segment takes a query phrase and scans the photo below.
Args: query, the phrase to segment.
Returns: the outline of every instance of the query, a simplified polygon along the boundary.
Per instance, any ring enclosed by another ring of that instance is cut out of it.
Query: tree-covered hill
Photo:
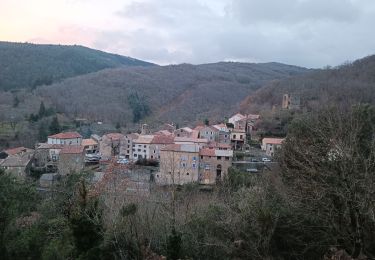
[[[77,115],[93,120],[100,120],[114,122],[137,122],[141,120],[146,120],[151,123],[172,121],[176,123],[187,124],[206,118],[213,120],[220,119],[238,110],[240,101],[246,96],[272,80],[282,79],[308,72],[305,68],[276,63],[255,64],[228,62],[222,62],[213,64],[195,65],[183,64],[179,65],[110,69],[73,78],[68,79],[59,83],[39,88],[37,92],[50,103],[56,105],[57,110],[68,115]]]
[[[375,104],[375,55],[373,55],[337,67],[318,70],[298,76],[272,82],[264,86],[246,98],[242,103],[242,109],[244,112],[258,110],[268,110],[275,106],[281,106],[283,93],[288,93],[300,96],[304,106],[311,109],[315,109],[325,105],[343,104],[344,105],[360,103],[370,103]]]
[[[150,66],[154,64],[124,56],[104,52],[80,46],[51,45],[23,43],[0,42],[0,90],[8,90],[20,88],[32,88],[41,85],[48,85],[63,79],[98,71],[103,69],[124,66]]]

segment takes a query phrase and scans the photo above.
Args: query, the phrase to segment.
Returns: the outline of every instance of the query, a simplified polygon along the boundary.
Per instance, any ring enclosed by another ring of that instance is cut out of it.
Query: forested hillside
[[[302,103],[306,108],[315,108],[327,104],[334,104],[375,103],[375,56],[369,56],[357,61],[333,68],[329,68],[315,71],[302,75],[273,82],[266,85],[247,97],[242,103],[242,109],[244,112],[258,110],[270,110],[274,105],[281,106],[282,96],[285,92],[297,95],[301,97]]]
[[[103,69],[124,66],[149,66],[154,64],[135,59],[91,49],[81,46],[47,45],[23,43],[0,42],[0,90],[9,90],[17,88],[33,88],[39,85],[48,85],[60,80],[70,77],[98,71]]]
[[[112,69],[69,79],[54,85],[40,87],[36,92],[49,102],[56,105],[57,110],[66,114],[84,117],[88,119],[123,123],[145,121],[152,123],[171,121],[178,123],[189,123],[206,118],[213,120],[220,119],[238,110],[240,101],[249,94],[270,81],[306,73],[308,69],[276,63],[254,64],[223,62],[213,64],[197,65],[197,66],[186,64],[179,65]]]

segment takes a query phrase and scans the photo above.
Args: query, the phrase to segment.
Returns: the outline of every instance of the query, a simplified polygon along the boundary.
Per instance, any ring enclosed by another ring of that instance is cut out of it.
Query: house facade
[[[74,146],[68,145],[70,146],[64,146],[61,150],[59,155],[58,166],[58,170],[61,175],[66,175],[75,173],[80,171],[83,170],[85,163],[85,156],[84,147],[82,146]]]
[[[81,145],[82,141],[82,137],[79,133],[75,132],[64,132],[57,134],[48,136],[48,140],[47,143],[50,144],[70,145]]]
[[[137,139],[133,140],[132,151],[133,152],[132,157],[134,160],[145,159],[150,159],[150,146],[152,141],[154,137],[154,135],[139,135],[139,136]]]
[[[160,154],[160,172],[157,174],[155,179],[157,183],[165,185],[175,184],[176,185],[181,185],[189,183],[198,182],[199,180],[199,146],[195,144],[171,144],[161,149]]]
[[[262,143],[261,149],[266,152],[267,155],[270,156],[274,156],[275,153],[277,149],[280,149],[284,140],[283,138],[263,138]]]
[[[214,184],[222,180],[228,174],[228,170],[232,164],[233,154],[233,150],[223,150],[216,148],[202,148],[199,153],[199,182],[202,184]]]

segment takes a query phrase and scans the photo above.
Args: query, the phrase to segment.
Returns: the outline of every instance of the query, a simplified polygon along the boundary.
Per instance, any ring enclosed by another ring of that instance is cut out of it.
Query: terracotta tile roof
[[[169,131],[167,130],[160,130],[156,132],[155,131],[155,135],[164,135],[169,136],[173,134]]]
[[[284,138],[264,138],[262,141],[263,144],[272,144],[281,145],[284,140]]]
[[[114,140],[119,140],[123,138],[124,136],[123,134],[119,133],[109,133],[105,135],[107,138]]]
[[[139,135],[139,137],[137,139],[133,140],[133,143],[140,144],[150,144],[152,141],[154,137],[154,135]]]
[[[39,143],[37,147],[37,149],[61,149],[66,145],[58,144],[53,144],[43,143]]]
[[[155,135],[151,142],[153,144],[173,144],[174,140],[174,137],[171,135]]]
[[[80,154],[84,152],[84,147],[82,146],[71,145],[67,145],[65,146],[64,146],[60,152],[60,154]]]
[[[94,139],[88,138],[90,139],[83,139],[82,142],[82,146],[98,145],[98,144]]]
[[[64,133],[60,133],[53,135],[48,136],[48,138],[65,139],[82,138],[82,137],[79,133],[75,132],[62,132]]]
[[[208,143],[208,140],[203,138],[197,138],[181,137],[175,137],[174,140],[175,142],[192,143]]]
[[[163,151],[167,151],[184,152],[194,152],[198,153],[199,151],[199,146],[195,144],[170,144],[161,149]]]
[[[207,148],[202,148],[199,153],[202,156],[221,156],[233,157],[233,151],[231,150],[222,150]]]
[[[24,152],[26,152],[32,150],[24,147],[15,147],[17,148],[13,148],[5,150],[4,152],[8,154],[9,155],[13,155],[18,154]]]
[[[213,148],[229,149],[231,148],[231,145],[230,144],[222,143],[214,142],[210,142],[208,145],[208,147]]]
[[[199,154],[202,156],[215,156],[215,149],[205,148],[204,148],[200,150]]]

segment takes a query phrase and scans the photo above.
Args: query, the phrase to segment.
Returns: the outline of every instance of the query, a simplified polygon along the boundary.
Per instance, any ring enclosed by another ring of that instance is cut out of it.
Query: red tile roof
[[[216,156],[215,153],[215,149],[204,148],[200,150],[199,154],[202,156]]]
[[[62,132],[64,133],[60,133],[53,135],[48,136],[48,138],[65,139],[82,138],[82,137],[79,133],[75,132]]]
[[[107,137],[110,139],[115,140],[119,140],[124,137],[124,135],[120,133],[110,133],[106,134],[106,138]]]
[[[64,146],[60,152],[60,154],[79,154],[83,153],[84,149],[84,147],[83,146],[67,145],[68,146]]]
[[[262,141],[263,144],[272,144],[281,145],[284,140],[283,138],[264,138]]]
[[[174,136],[170,135],[169,136],[163,135],[155,135],[152,140],[151,143],[154,144],[173,144],[174,140]]]
[[[13,148],[5,150],[5,154],[6,153],[9,155],[14,155],[22,152],[26,152],[27,150],[27,148],[23,147],[15,147],[17,148]]]

